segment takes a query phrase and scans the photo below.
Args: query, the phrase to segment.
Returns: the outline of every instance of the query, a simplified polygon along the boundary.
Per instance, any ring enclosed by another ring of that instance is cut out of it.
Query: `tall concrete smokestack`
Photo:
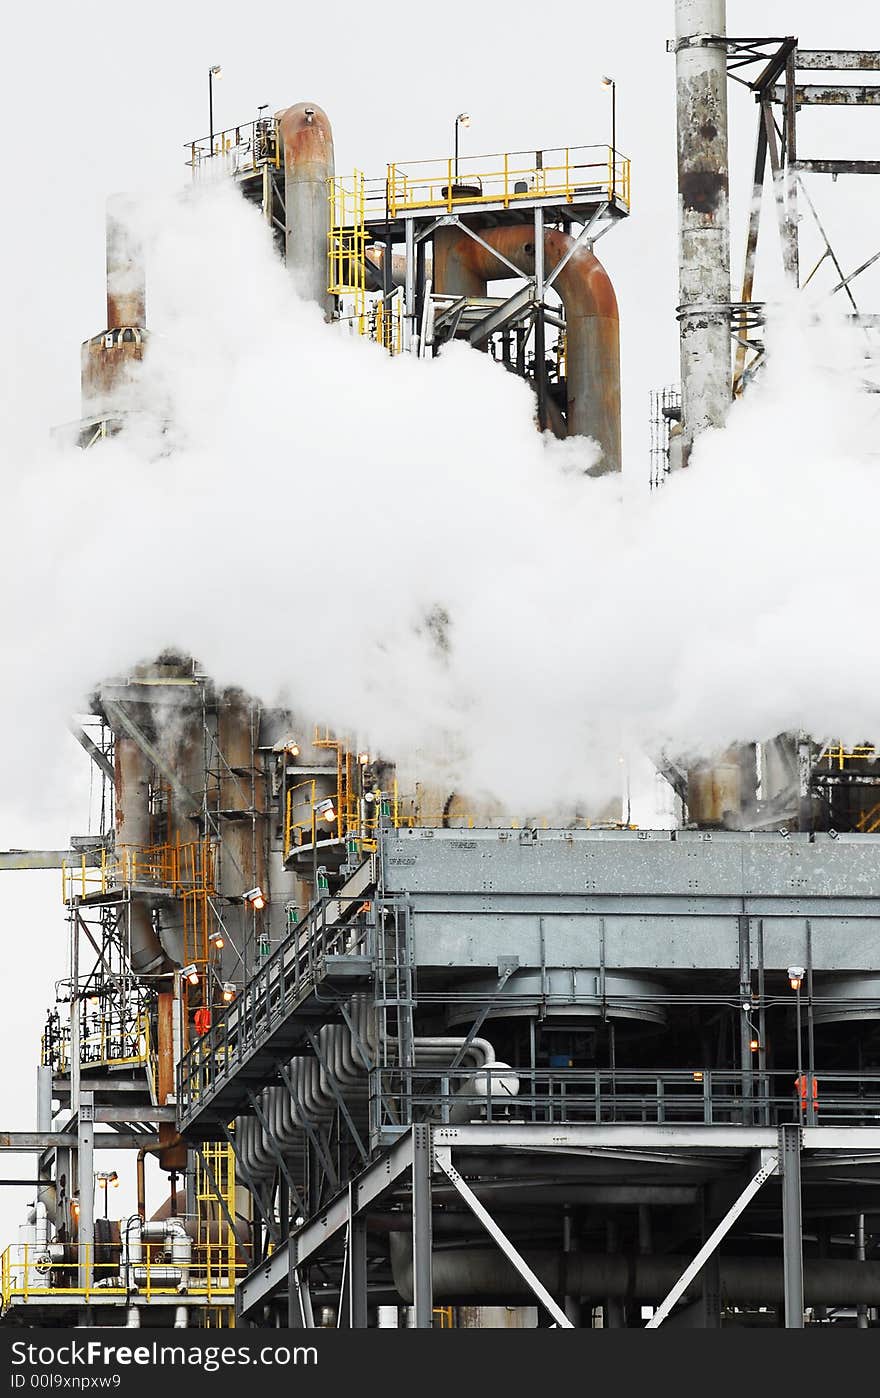
[[[706,428],[722,426],[731,400],[730,285],[730,250],[728,190],[728,147],[725,0],[676,0],[676,55],[680,295],[680,339],[683,431],[683,462],[686,466],[693,442]]]

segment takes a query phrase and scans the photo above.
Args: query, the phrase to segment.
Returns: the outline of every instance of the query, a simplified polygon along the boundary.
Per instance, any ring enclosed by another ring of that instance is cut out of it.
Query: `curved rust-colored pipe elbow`
[[[299,295],[320,305],[328,317],[333,311],[333,297],[328,291],[328,237],[330,229],[330,205],[328,197],[328,181],[335,177],[335,164],[332,129],[325,112],[314,103],[300,102],[277,113],[283,152],[285,179],[285,258]]]
[[[309,166],[318,165],[333,172],[334,166],[334,155],[332,129],[326,113],[314,103],[300,102],[276,113],[282,144],[285,170],[305,177]]]
[[[569,436],[580,435],[595,438],[602,450],[602,458],[592,475],[621,470],[619,313],[613,285],[601,262],[585,247],[576,247],[554,282],[566,310],[567,424]],[[434,239],[434,289],[443,295],[486,296],[486,282],[513,277],[514,271],[494,254],[501,254],[526,278],[535,275],[534,229],[531,224],[480,230],[480,237],[493,251],[489,251],[458,227],[438,229]],[[548,228],[544,236],[544,269],[549,273],[562,261],[576,240],[564,232]]]

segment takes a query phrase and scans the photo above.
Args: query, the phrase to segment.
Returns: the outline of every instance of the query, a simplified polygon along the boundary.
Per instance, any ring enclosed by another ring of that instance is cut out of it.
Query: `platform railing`
[[[775,1125],[806,1121],[805,1103],[795,1085],[796,1069],[744,1072],[714,1069],[626,1070],[596,1069],[510,1069],[504,1064],[478,1068],[377,1068],[371,1076],[372,1118],[382,1130],[398,1130],[415,1122],[517,1121],[545,1124]],[[817,1085],[815,1125],[880,1125],[880,1072],[827,1072],[817,1069],[813,1075]],[[512,1092],[512,1078],[518,1079],[518,1091]]]
[[[337,922],[328,913],[336,900],[322,898],[250,979],[234,1002],[217,1016],[210,1030],[194,1042],[178,1065],[178,1110],[182,1118],[219,1084],[234,1075],[240,1063],[298,1006],[321,976],[329,956],[372,956],[374,928],[363,921]]]
[[[436,210],[451,213],[459,206],[490,205],[508,208],[551,200],[573,205],[601,198],[630,209],[631,160],[605,144],[478,155],[388,164],[386,181],[370,180],[366,183],[366,219],[389,216],[393,219],[412,212]]]

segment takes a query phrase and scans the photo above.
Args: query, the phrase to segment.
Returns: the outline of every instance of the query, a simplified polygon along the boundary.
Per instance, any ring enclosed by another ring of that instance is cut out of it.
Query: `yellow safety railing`
[[[102,848],[98,864],[88,864],[86,855],[82,855],[79,863],[62,860],[62,885],[63,899],[66,903],[77,897],[86,898],[137,885],[156,885],[176,896],[192,891],[215,892],[214,850],[211,841],[201,841],[150,846],[120,846],[111,854]]]
[[[215,160],[224,173],[249,173],[267,165],[280,169],[282,146],[277,119],[265,118],[241,124],[218,133],[187,143],[185,148],[189,153],[188,165],[196,178],[215,168]]]
[[[386,182],[370,181],[367,186],[367,216],[379,217],[386,212],[393,218],[409,211],[437,209],[452,212],[457,206],[494,205],[509,208],[549,198],[572,204],[607,198],[629,209],[631,194],[631,160],[605,144],[600,145],[463,157],[456,162],[452,159],[388,164]]]
[[[350,765],[353,755],[339,745],[337,788],[333,797],[334,819],[329,825],[319,809],[327,797],[317,798],[314,778],[289,788],[285,799],[284,846],[285,860],[298,849],[335,836],[357,840],[363,853],[374,851],[379,826],[383,822],[392,829],[438,828],[465,829],[501,828],[519,829],[523,823],[506,815],[503,811],[491,812],[485,808],[475,813],[447,805],[440,807],[424,804],[418,789],[413,793],[401,794],[395,781],[389,791],[369,793],[372,798],[367,806],[351,793]],[[567,823],[572,829],[637,829],[636,825],[623,822],[595,821],[582,817]],[[527,822],[529,829],[554,829],[547,816]]]
[[[226,1272],[234,1272],[236,1264],[237,1239],[226,1221],[218,1204],[217,1196],[203,1161],[210,1167],[229,1216],[235,1218],[235,1195],[236,1181],[234,1152],[229,1143],[205,1142],[196,1162],[195,1194],[198,1226],[198,1242],[207,1246],[211,1244],[211,1230],[216,1228],[220,1238],[213,1244],[224,1251]]]
[[[825,763],[830,767],[836,767],[842,771],[848,762],[856,761],[875,762],[880,755],[874,745],[868,744],[847,748],[840,743],[826,745],[820,754],[818,759],[820,764]]]
[[[403,292],[399,288],[388,301],[380,297],[376,306],[376,341],[392,355],[401,354],[403,349]]]
[[[121,1023],[118,1016],[108,1016],[100,1012],[83,1016],[80,1035],[80,1066],[117,1068],[129,1066],[141,1066],[150,1062],[152,1056],[150,1018],[147,1012],[140,1012],[129,1027]],[[41,1064],[51,1066],[56,1073],[68,1073],[70,1064],[70,1042],[69,1025],[65,1025],[58,1036],[50,1036],[45,1030],[41,1039]]]
[[[328,291],[334,295],[351,296],[353,300],[352,318],[361,336],[367,333],[365,248],[366,244],[365,215],[365,180],[362,172],[355,170],[351,180],[337,179],[328,181],[328,196],[330,204],[330,230],[328,236]]]
[[[230,1303],[238,1276],[245,1274],[248,1264],[236,1262],[226,1243],[205,1242],[195,1245],[190,1262],[170,1261],[163,1243],[141,1244],[141,1260],[123,1263],[119,1244],[64,1244],[64,1259],[57,1262],[49,1258],[45,1249],[31,1243],[10,1244],[0,1256],[0,1290],[3,1312],[16,1303],[40,1302],[49,1296],[77,1298],[87,1302],[126,1302],[136,1285],[138,1301],[169,1297],[188,1305],[197,1300],[213,1304]],[[182,1298],[179,1289],[182,1265],[188,1276],[186,1295]],[[93,1261],[98,1256],[105,1257],[109,1247],[115,1253],[110,1261]]]

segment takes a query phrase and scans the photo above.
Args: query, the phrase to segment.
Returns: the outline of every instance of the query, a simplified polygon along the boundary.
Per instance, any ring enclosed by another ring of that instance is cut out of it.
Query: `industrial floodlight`
[[[362,751],[357,754],[357,760],[359,764],[365,766],[369,764],[370,760],[370,754],[366,751]]]
[[[234,1000],[236,993],[236,988],[234,984],[230,982],[224,982],[222,985],[221,996],[224,1003],[230,1003]]]
[[[471,118],[468,113],[460,113],[456,119],[459,125],[466,128],[470,126]]]
[[[286,745],[286,749],[287,754],[293,757],[296,757],[300,755],[300,748],[296,741],[291,741]]]
[[[371,803],[375,801],[376,797],[374,792],[368,792],[364,794],[364,802]]]
[[[210,939],[211,944],[215,949],[220,950],[225,946],[225,940],[223,934],[219,930],[211,934]]]
[[[790,985],[792,990],[799,991],[803,983],[803,979],[805,974],[805,968],[798,966],[790,966],[787,971]]]
[[[182,968],[181,973],[189,984],[195,986],[199,984],[199,976],[198,969],[194,962]]]
[[[315,810],[316,817],[330,823],[336,821],[336,816],[333,798],[328,798],[316,803]]]
[[[750,1050],[753,1052],[757,1052],[760,1048],[760,1044],[758,1038],[752,1038],[750,1041]]]
[[[221,64],[211,66],[210,70],[211,76],[217,79],[222,79],[223,74]]]
[[[603,75],[601,79],[602,86],[606,88],[610,88],[614,86],[614,80],[612,77]]]
[[[260,910],[264,908],[266,903],[265,896],[260,886],[255,886],[244,894],[245,900],[256,910]]]

